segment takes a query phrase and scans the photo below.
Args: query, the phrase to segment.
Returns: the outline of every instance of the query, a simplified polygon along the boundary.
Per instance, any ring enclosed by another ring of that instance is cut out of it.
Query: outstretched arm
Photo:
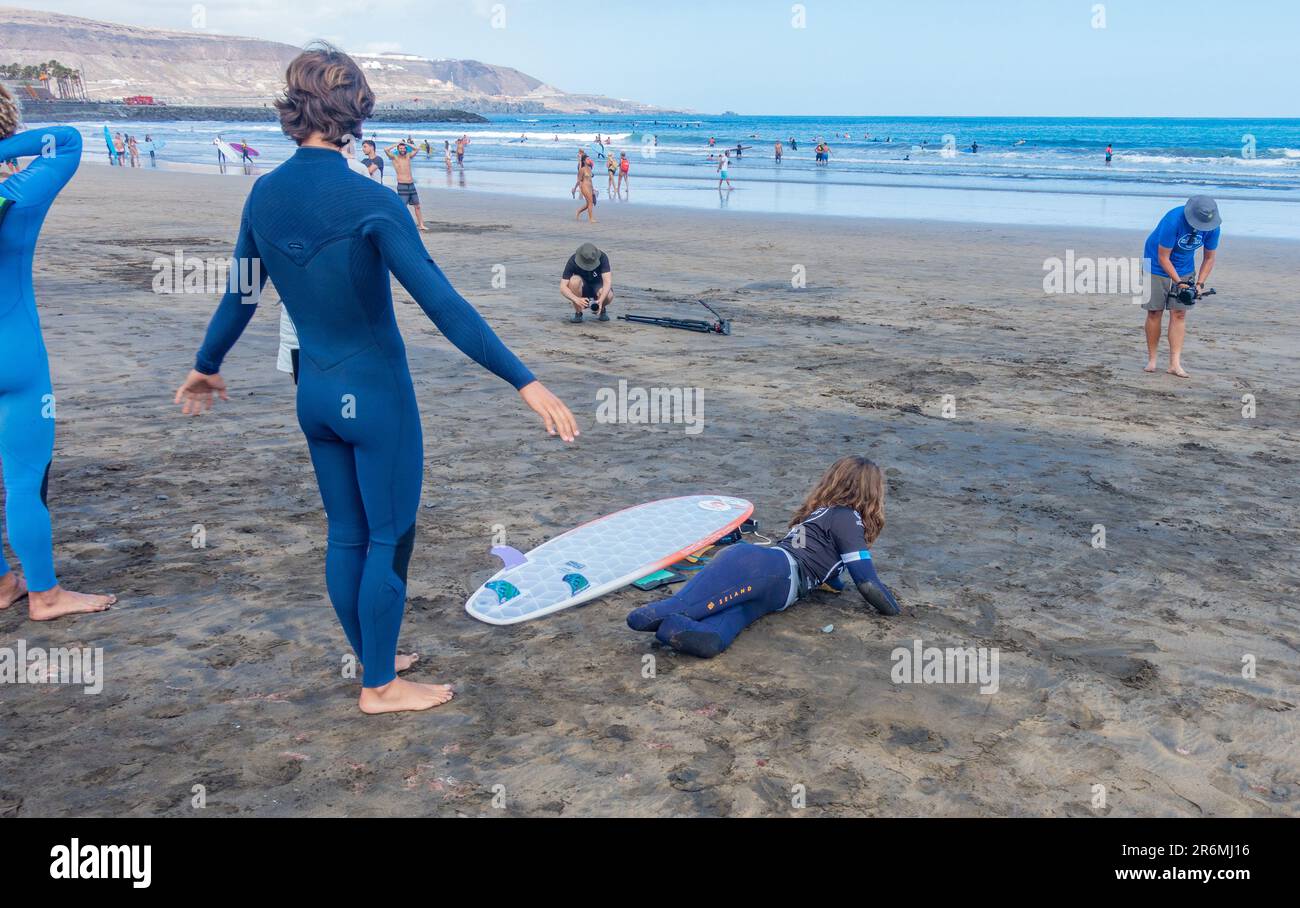
[[[390,211],[381,212],[368,223],[366,232],[381,253],[388,267],[446,338],[469,358],[508,382],[518,390],[535,381],[534,375],[502,342],[474,308],[455,290],[430,256],[409,216],[403,211]],[[400,204],[393,195],[393,205]]]
[[[0,141],[0,160],[33,156],[37,158],[25,168],[0,183],[0,195],[19,205],[37,205],[50,202],[71,179],[79,165],[82,152],[82,137],[75,128],[64,126],[29,130]]]
[[[527,405],[542,418],[548,432],[571,442],[579,433],[572,414],[562,401],[537,381],[531,372],[501,341],[473,307],[456,292],[430,257],[412,221],[395,195],[390,195],[391,201],[366,224],[366,234],[380,251],[388,267],[443,334],[463,353],[516,388]]]
[[[206,375],[218,374],[224,358],[242,334],[254,313],[267,277],[263,268],[250,221],[252,195],[250,191],[243,214],[229,274],[228,288],[212,317],[203,343],[196,358],[195,370]]]

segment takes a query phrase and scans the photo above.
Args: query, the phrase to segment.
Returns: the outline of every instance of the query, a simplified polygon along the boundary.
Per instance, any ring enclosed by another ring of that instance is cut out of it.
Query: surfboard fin
[[[502,560],[505,569],[509,569],[525,563],[527,559],[525,555],[514,548],[509,546],[500,545],[491,547],[490,553]]]

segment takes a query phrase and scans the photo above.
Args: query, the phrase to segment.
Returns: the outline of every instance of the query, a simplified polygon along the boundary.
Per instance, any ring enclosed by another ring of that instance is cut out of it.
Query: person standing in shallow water
[[[456,292],[433,261],[398,196],[350,168],[340,149],[373,112],[374,96],[360,67],[347,55],[325,44],[308,49],[288,66],[286,92],[276,103],[283,131],[299,145],[294,156],[254,183],[244,206],[231,281],[253,277],[223,295],[191,371],[174,396],[185,414],[196,415],[229,396],[220,367],[252,317],[266,279],[273,281],[297,331],[300,347],[297,413],[306,438],[328,522],[325,570],[329,598],[365,673],[358,707],[367,713],[430,709],[453,698],[450,686],[409,682],[398,677],[417,657],[397,654],[408,566],[413,553],[424,460],[420,413],[392,303],[390,271],[454,346],[517,389],[525,404],[542,417],[548,432],[571,442],[579,433],[571,413],[500,340],[469,303]]]
[[[48,620],[71,614],[103,611],[117,601],[114,596],[77,593],[61,587],[55,573],[48,495],[55,434],[56,403],[32,285],[32,267],[36,243],[47,212],[78,168],[83,150],[79,131],[61,125],[19,133],[18,107],[11,95],[0,84],[0,161],[31,157],[28,166],[0,179],[0,463],[5,489],[4,530],[26,576],[21,577],[0,557],[0,610],[27,598],[29,616],[34,620]]]

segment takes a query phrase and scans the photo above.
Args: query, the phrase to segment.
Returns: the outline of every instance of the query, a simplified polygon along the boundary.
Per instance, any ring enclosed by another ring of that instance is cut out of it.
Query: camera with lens
[[[1192,306],[1199,300],[1209,296],[1216,295],[1216,291],[1212,288],[1198,289],[1197,284],[1193,283],[1181,284],[1170,290],[1170,297],[1176,299],[1185,306]]]

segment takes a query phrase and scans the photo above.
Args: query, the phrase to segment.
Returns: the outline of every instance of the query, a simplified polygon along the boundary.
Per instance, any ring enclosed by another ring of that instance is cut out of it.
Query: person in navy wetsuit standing
[[[391,297],[390,271],[457,349],[514,386],[551,432],[570,442],[578,433],[572,414],[499,339],[468,302],[455,291],[431,258],[397,194],[351,169],[340,150],[349,137],[361,138],[363,121],[373,112],[374,97],[361,70],[349,56],[324,44],[307,49],[288,66],[286,94],[276,102],[284,132],[300,146],[293,157],[254,183],[244,208],[228,289],[212,318],[193,370],[175,395],[186,414],[200,413],[228,395],[220,371],[224,358],[251,319],[266,279],[273,281],[298,333],[301,358],[296,410],[309,447],[328,521],[326,580],[330,599],[365,673],[359,707],[366,713],[427,709],[452,699],[449,686],[411,683],[395,676],[414,659],[396,654],[423,472],[423,454],[420,416]]]
[[[55,436],[55,405],[48,360],[33,292],[32,269],[35,247],[46,215],[57,196],[79,167],[83,142],[77,130],[63,125],[18,133],[18,108],[12,97],[0,85],[0,161],[33,157],[24,169],[0,179],[0,467],[3,471],[5,495],[5,526],[11,547],[19,560],[26,578],[19,577],[0,556],[0,610],[27,596],[30,618],[47,620],[70,614],[103,611],[117,600],[112,596],[81,594],[59,586],[53,562],[51,521],[47,505],[49,475]]]

